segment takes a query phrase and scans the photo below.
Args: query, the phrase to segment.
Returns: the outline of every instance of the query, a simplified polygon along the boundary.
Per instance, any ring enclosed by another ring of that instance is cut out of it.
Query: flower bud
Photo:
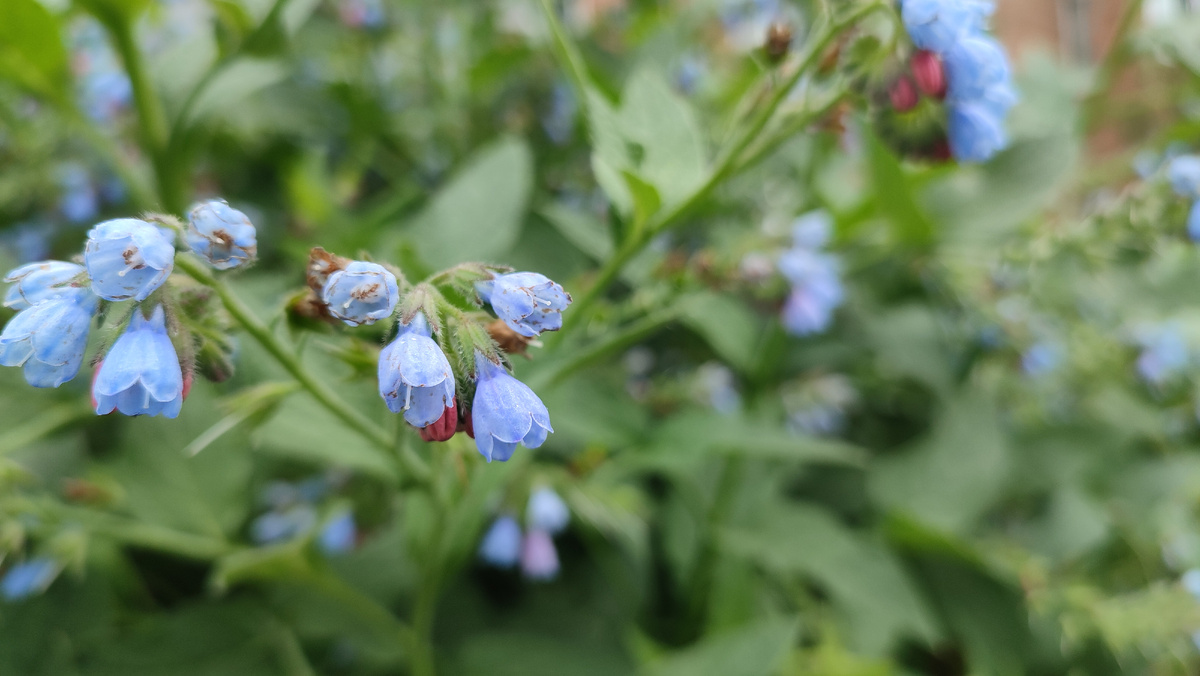
[[[910,64],[911,73],[918,89],[925,95],[938,100],[944,100],[947,90],[947,84],[944,67],[939,57],[933,52],[926,50],[918,50],[912,57]]]
[[[256,230],[244,213],[232,208],[223,201],[214,200],[195,205],[189,214],[185,239],[193,252],[209,261],[216,269],[223,270],[233,268],[254,259],[257,253]]]
[[[893,83],[889,91],[889,98],[893,109],[897,112],[907,112],[915,108],[919,101],[918,95],[912,80],[906,75],[902,75]]]
[[[419,429],[419,433],[422,439],[427,442],[444,442],[453,437],[458,428],[458,417],[457,406],[453,400],[445,409],[442,416],[430,425]]]

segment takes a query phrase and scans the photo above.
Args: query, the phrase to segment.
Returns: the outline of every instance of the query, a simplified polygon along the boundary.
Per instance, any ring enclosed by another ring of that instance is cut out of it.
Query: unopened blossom
[[[145,221],[127,218],[106,221],[89,230],[84,259],[94,294],[111,301],[133,300],[142,301],[165,282],[173,269],[175,252],[173,244],[164,231]]]
[[[246,215],[220,200],[211,200],[194,206],[189,213],[185,238],[192,251],[209,261],[216,268],[222,270],[233,268],[254,259],[257,253],[256,230]]]
[[[371,262],[355,261],[345,267],[330,274],[322,289],[322,299],[332,315],[353,326],[373,323],[391,316],[399,299],[399,292],[396,277],[383,266]]]
[[[512,330],[523,336],[533,337],[545,331],[556,331],[562,327],[562,313],[572,301],[561,285],[538,273],[526,272],[517,272],[497,276],[492,279],[475,283],[476,290],[483,301],[491,304],[494,311]]]

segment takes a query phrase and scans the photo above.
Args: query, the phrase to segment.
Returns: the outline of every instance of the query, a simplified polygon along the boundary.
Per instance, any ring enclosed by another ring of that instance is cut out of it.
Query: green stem
[[[412,657],[412,672],[414,676],[436,676],[436,671],[432,641],[433,628],[440,588],[440,575],[433,573],[424,580],[419,590],[414,609],[413,623],[414,639],[414,649]]]
[[[847,29],[872,12],[883,9],[887,6],[878,2],[858,7],[841,19],[829,25],[807,51],[791,74],[775,90],[764,106],[746,129],[729,148],[719,154],[718,162],[705,181],[687,198],[666,211],[661,211],[633,237],[625,241],[615,254],[602,267],[595,280],[574,305],[572,311],[573,320],[566,325],[555,340],[562,343],[563,336],[585,323],[595,305],[615,280],[625,265],[641,251],[656,235],[679,225],[684,217],[707,199],[724,180],[753,163],[742,160],[742,155],[755,141],[800,79],[819,59],[833,41]],[[753,155],[756,160],[766,152],[761,149]]]
[[[396,449],[389,434],[342,400],[333,391],[307,371],[297,356],[282,343],[226,285],[195,259],[187,255],[181,255],[176,258],[177,267],[197,281],[215,291],[229,315],[277,361],[322,406],[382,451],[390,453]],[[399,461],[409,474],[408,479],[418,484],[429,484],[431,473],[427,465],[406,445],[399,450]]]
[[[577,48],[571,41],[554,8],[551,0],[541,0],[542,9],[552,33],[554,50],[559,58],[566,67],[567,73],[576,97],[585,111],[588,103],[588,86],[591,80],[584,61]]]
[[[63,519],[79,523],[90,532],[119,541],[126,544],[170,553],[186,558],[201,560],[211,560],[234,552],[237,548],[223,539],[182,532],[156,525],[112,515],[89,509],[75,508],[56,504],[51,510]]]
[[[691,616],[697,629],[701,629],[706,621],[713,577],[720,550],[719,546],[720,530],[723,526],[733,503],[742,480],[744,464],[744,458],[735,456],[726,459],[722,468],[715,496],[707,516],[707,525],[703,543],[692,578],[691,592],[688,597],[692,599]]]
[[[637,344],[678,319],[684,313],[684,307],[674,306],[663,311],[644,317],[621,330],[607,334],[605,338],[585,348],[568,350],[570,357],[550,366],[545,370],[533,374],[528,380],[528,384],[535,390],[550,387],[560,382],[567,376],[581,369],[598,362],[618,350]]]

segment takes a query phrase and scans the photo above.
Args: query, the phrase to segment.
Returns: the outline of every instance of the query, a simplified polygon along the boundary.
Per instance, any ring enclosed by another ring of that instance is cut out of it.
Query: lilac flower
[[[526,507],[526,523],[531,530],[541,530],[553,534],[558,534],[566,528],[570,520],[570,512],[567,506],[555,491],[547,487],[540,487],[532,493]]]
[[[1174,191],[1181,196],[1195,199],[1200,197],[1200,155],[1185,155],[1173,158],[1168,166],[1167,175]]]
[[[477,351],[475,357],[478,382],[472,408],[473,430],[478,451],[489,460],[508,461],[520,442],[530,449],[539,447],[553,430],[551,426],[547,409],[538,397],[525,385],[510,375],[505,368]]]
[[[322,551],[330,555],[335,555],[345,553],[353,549],[357,539],[357,528],[352,512],[348,509],[340,511],[325,524],[318,537],[318,543]]]
[[[987,160],[1007,144],[1007,137],[1002,125],[1002,120],[982,103],[953,101],[949,104],[948,119],[948,136],[951,149],[956,158],[965,162],[981,162]]]
[[[140,308],[135,310],[130,324],[114,344],[99,366],[94,381],[92,391],[96,414],[104,415],[117,410],[127,416],[146,415],[174,418],[178,416],[184,399],[184,383],[182,370],[175,349],[167,332],[162,306],[157,306],[149,320],[144,317]]]
[[[556,549],[550,534],[542,530],[530,530],[521,542],[520,561],[522,573],[527,579],[542,581],[552,580],[557,576],[560,566]]]
[[[423,313],[417,313],[409,324],[402,325],[396,339],[381,351],[378,367],[379,392],[393,413],[404,412],[405,420],[414,427],[425,428],[440,419],[448,407],[454,406],[455,382],[452,369],[445,355],[431,336],[431,329]]]
[[[521,543],[522,535],[520,526],[515,519],[506,515],[499,517],[494,521],[482,540],[479,551],[480,558],[490,565],[501,568],[512,568],[518,563],[521,552]]]
[[[247,216],[221,200],[213,200],[193,206],[189,214],[185,238],[192,251],[209,261],[216,269],[224,270],[236,267],[255,258],[257,252],[256,231]]]
[[[145,221],[134,219],[117,219],[100,223],[89,231],[84,257],[94,293],[104,299],[114,301],[132,299],[143,301],[167,279],[173,268],[175,251],[172,243],[164,231]]]
[[[88,289],[74,287],[42,300],[17,314],[0,333],[0,366],[23,366],[25,381],[36,387],[57,387],[74,378],[82,364],[92,320],[98,308],[98,300]]]
[[[20,600],[44,592],[59,574],[62,567],[55,561],[46,557],[37,557],[17,564],[11,567],[0,581],[0,592],[6,600],[13,601]]]
[[[336,271],[330,274],[322,290],[322,298],[331,313],[351,326],[374,323],[391,315],[399,299],[399,292],[396,277],[383,266],[373,263],[356,261],[349,264],[345,269]]]
[[[4,297],[3,306],[19,310],[27,309],[42,301],[68,293],[73,287],[69,286],[70,282],[84,272],[84,268],[77,264],[60,261],[50,260],[27,264],[8,272],[2,281],[12,284]]]
[[[534,337],[545,331],[556,331],[562,327],[562,313],[572,300],[562,287],[541,274],[529,272],[519,272],[496,276],[490,280],[476,283],[476,290],[482,300],[491,304],[497,315],[514,331],[523,336]]]

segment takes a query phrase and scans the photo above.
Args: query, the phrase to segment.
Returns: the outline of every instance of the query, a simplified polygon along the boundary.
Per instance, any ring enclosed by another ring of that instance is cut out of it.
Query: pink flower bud
[[[943,65],[941,60],[935,53],[925,50],[919,50],[911,57],[910,68],[918,89],[925,95],[938,100],[943,100],[947,92],[947,82]]]
[[[452,400],[439,419],[426,427],[419,429],[419,433],[422,439],[427,442],[443,442],[448,440],[456,433],[458,425],[458,417],[457,406]]]
[[[892,106],[897,112],[906,112],[912,110],[917,104],[919,100],[917,92],[911,79],[907,75],[903,75],[895,81],[891,87],[889,95]]]

